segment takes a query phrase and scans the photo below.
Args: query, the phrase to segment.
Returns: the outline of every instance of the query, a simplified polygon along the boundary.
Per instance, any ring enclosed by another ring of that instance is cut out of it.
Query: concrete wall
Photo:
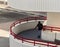
[[[55,41],[55,39],[60,40],[60,32],[52,32],[49,30],[45,30],[47,31],[43,31],[41,35],[42,40],[45,40],[48,41],[46,40],[51,41]]]
[[[44,31],[43,31],[41,36],[43,36],[41,38],[43,39],[41,40],[51,41],[55,41],[55,33],[52,32],[48,30]]]
[[[10,39],[9,37],[10,43],[10,47],[47,47],[48,46],[42,45],[38,44],[40,45],[36,45],[34,46],[34,44],[33,43],[25,42],[23,44],[21,40],[14,39],[14,37],[10,35]]]
[[[11,1],[13,0],[8,0],[9,7],[10,6],[14,8],[22,10],[35,11],[39,11],[52,12],[60,12],[60,6],[59,3],[60,5],[60,0],[20,0],[16,1],[18,0],[15,0]]]
[[[22,43],[22,41],[20,40],[14,39],[14,38],[11,34],[9,39],[10,43],[10,47],[46,47],[48,46],[37,44],[34,46],[34,44],[26,42]],[[60,47],[60,45],[56,45],[59,47]],[[52,45],[53,45],[53,44],[52,43]],[[50,47],[50,46],[49,45],[49,47]]]
[[[60,40],[60,32],[56,34],[56,39],[59,40]]]
[[[16,34],[20,32],[28,29],[32,29],[33,28],[37,25],[38,21],[35,21],[31,22],[33,21],[29,22],[26,21],[25,23],[21,23],[21,25],[19,25],[13,28],[13,32],[17,33]]]
[[[47,25],[50,26],[56,27],[60,27],[60,11],[59,13],[57,12],[49,12],[48,14],[47,12],[47,17],[48,21],[47,19]],[[60,40],[60,33],[58,33],[60,32],[56,33],[56,39]]]

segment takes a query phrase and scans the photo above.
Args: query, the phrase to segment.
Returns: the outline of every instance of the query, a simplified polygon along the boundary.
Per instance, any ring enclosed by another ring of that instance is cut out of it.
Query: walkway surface
[[[41,31],[36,30],[32,29],[28,29],[30,30],[23,31],[18,34],[19,35],[25,38],[35,40],[40,40],[41,38],[37,36],[41,36]]]
[[[19,33],[18,32],[18,36],[20,36],[26,39],[34,40],[46,42],[49,42],[53,44],[59,44],[60,46],[60,40],[57,40],[57,39],[54,41],[43,40],[41,37],[42,33],[42,31],[35,29],[30,29],[23,31]]]

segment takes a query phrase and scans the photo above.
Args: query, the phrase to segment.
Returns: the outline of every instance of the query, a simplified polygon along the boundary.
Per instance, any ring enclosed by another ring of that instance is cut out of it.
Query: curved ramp
[[[16,45],[19,47],[20,45],[21,47],[39,47],[40,46],[40,47],[60,47],[60,43],[57,43],[55,42],[55,39],[58,39],[58,37],[56,36],[56,34],[54,33],[54,31],[58,31],[59,30],[60,31],[60,28],[57,29],[56,27],[53,28],[49,26],[44,26],[41,37],[42,40],[39,40],[38,38],[35,38],[33,39],[31,36],[35,37],[35,36],[33,36],[33,32],[32,31],[30,32],[27,31],[27,32],[25,32],[26,30],[33,29],[35,27],[35,25],[37,25],[38,21],[45,21],[45,20],[41,20],[40,17],[29,17],[29,18],[21,19],[13,23],[12,26],[10,27],[10,32],[11,34],[10,34],[10,45],[11,45],[11,47],[12,47]],[[26,36],[30,38],[26,38]],[[22,34],[22,31],[23,31],[23,34]],[[12,42],[14,45],[12,45]],[[18,34],[20,34],[19,36]],[[43,41],[44,39],[45,41]],[[32,35],[31,32],[32,32]],[[45,31],[43,32],[43,31]],[[36,33],[34,32],[34,33]],[[12,40],[14,40],[12,41]],[[44,23],[44,22],[43,22]],[[48,27],[49,27],[49,28]],[[38,34],[38,33],[37,33]],[[23,35],[24,34],[24,35]],[[26,34],[26,35],[25,34]],[[30,34],[30,35],[29,34]],[[27,35],[28,35],[28,36]],[[31,37],[31,38],[30,37]],[[32,39],[31,39],[32,38]],[[47,40],[47,41],[46,40]],[[18,44],[17,44],[18,43]],[[33,45],[34,44],[34,45]]]

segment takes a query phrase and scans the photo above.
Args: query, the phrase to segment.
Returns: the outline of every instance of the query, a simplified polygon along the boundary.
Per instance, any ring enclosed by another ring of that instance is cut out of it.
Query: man
[[[35,29],[38,28],[38,30],[40,33],[38,36],[38,38],[41,38],[41,32],[43,28],[43,25],[39,20],[38,23],[36,27],[35,28]]]

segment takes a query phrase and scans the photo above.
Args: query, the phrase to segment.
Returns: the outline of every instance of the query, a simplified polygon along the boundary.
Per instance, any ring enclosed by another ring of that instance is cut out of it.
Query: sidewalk
[[[4,23],[0,23],[0,47],[9,47],[9,27],[12,22],[8,22]]]
[[[4,30],[0,29],[0,47],[9,47],[9,32],[8,32]]]

